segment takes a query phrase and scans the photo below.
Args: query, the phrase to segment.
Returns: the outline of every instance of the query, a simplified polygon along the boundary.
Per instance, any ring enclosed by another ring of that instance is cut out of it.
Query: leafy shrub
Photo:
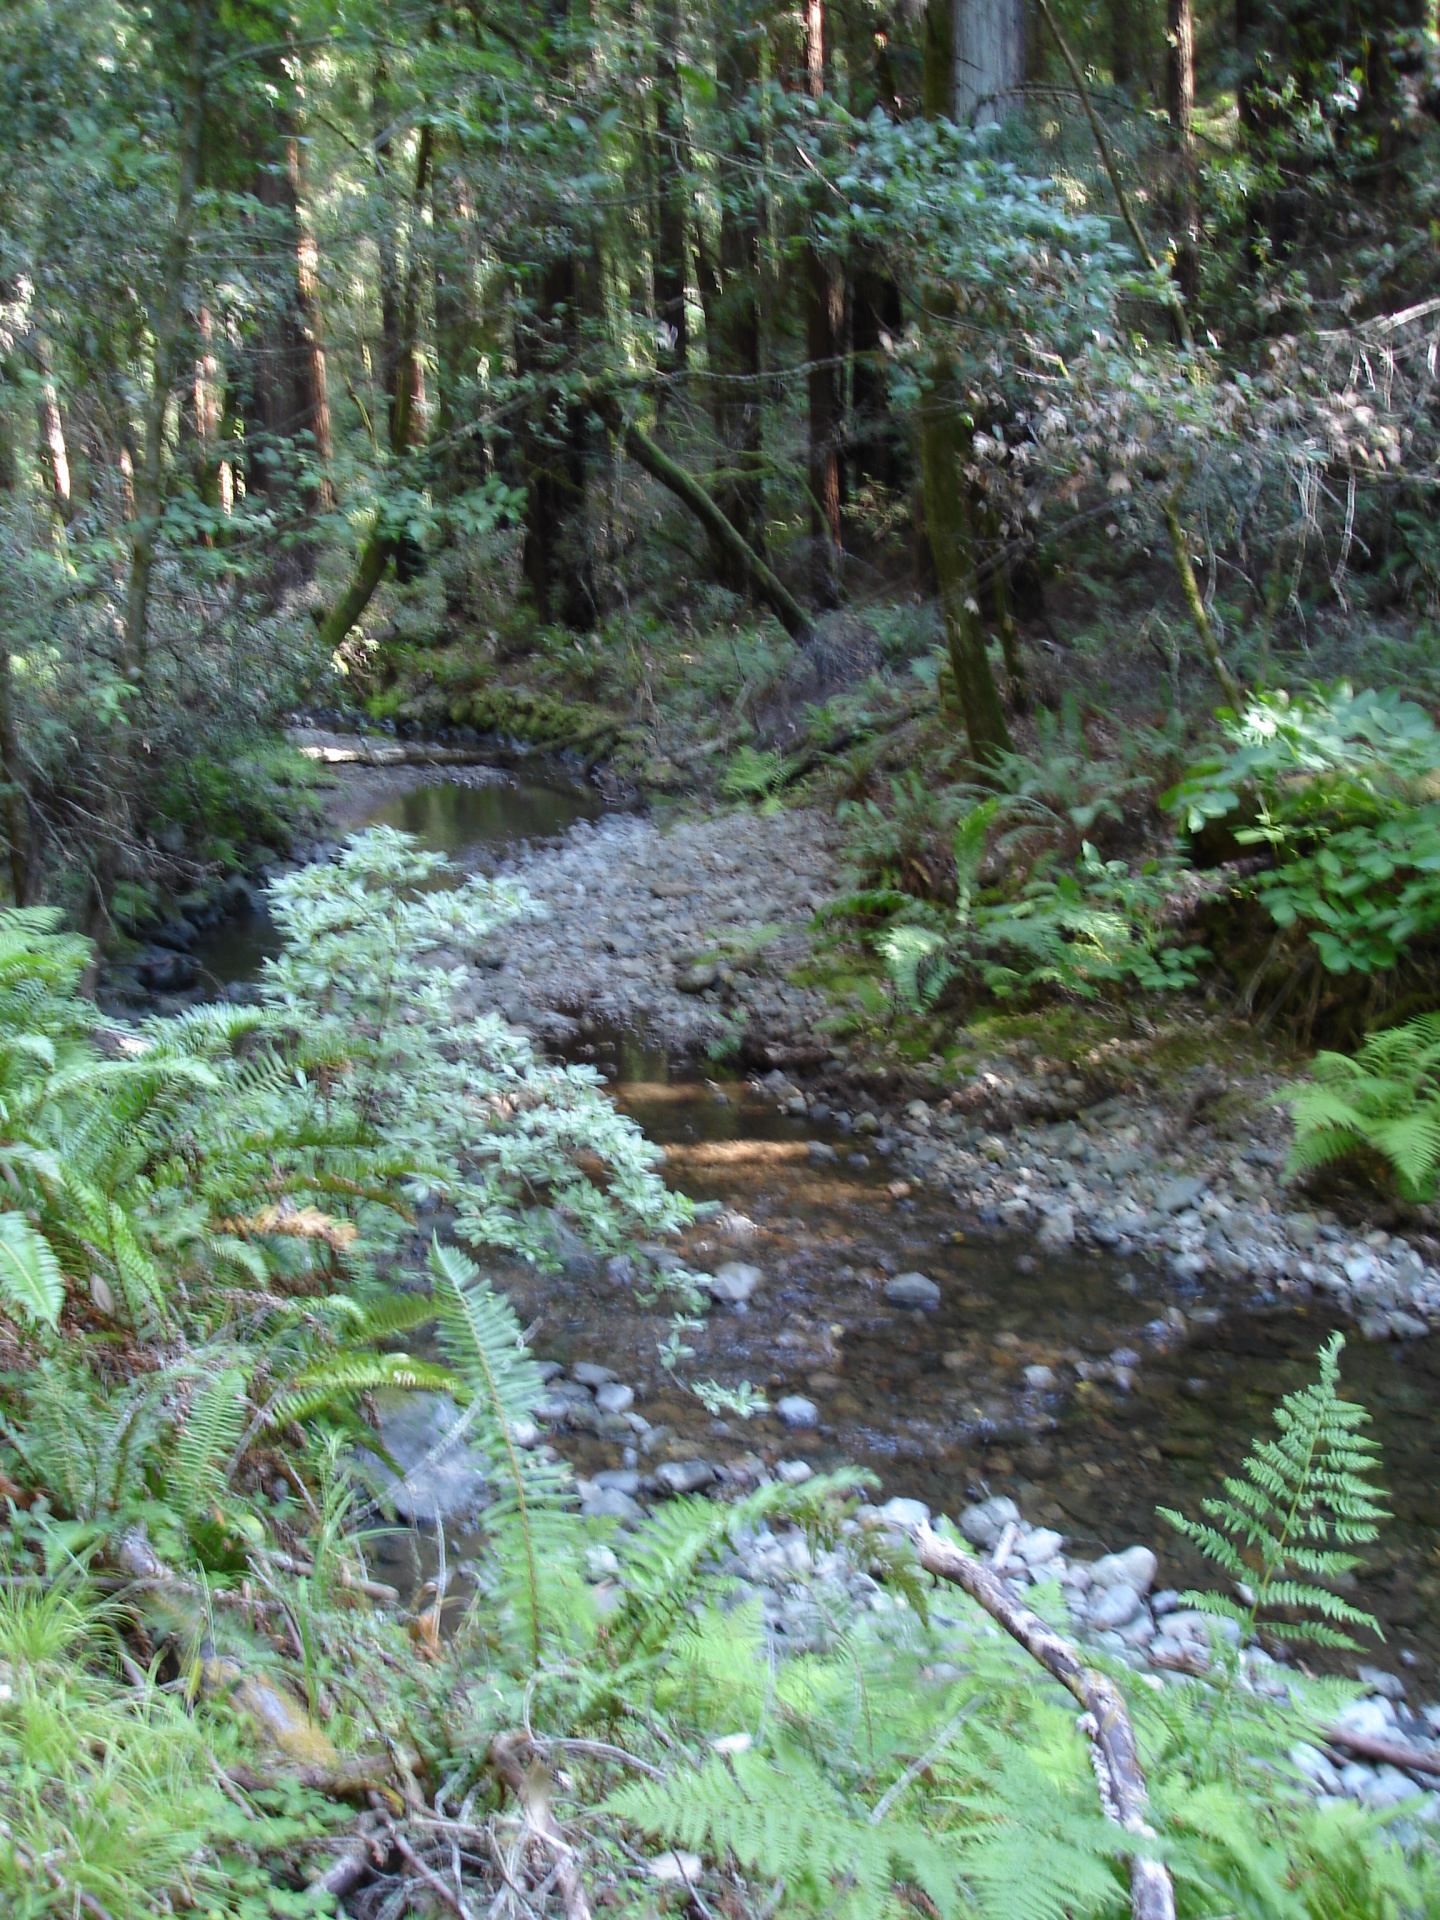
[[[1295,1136],[1287,1170],[1292,1174],[1309,1172],[1365,1148],[1389,1162],[1403,1196],[1417,1203],[1432,1201],[1440,1189],[1440,1013],[1370,1035],[1355,1057],[1321,1051],[1312,1064],[1310,1078],[1281,1091],[1294,1116]]]
[[[1343,683],[1302,696],[1261,694],[1225,727],[1231,750],[1198,765],[1167,798],[1190,832],[1253,808],[1254,822],[1236,827],[1239,843],[1269,848],[1275,865],[1247,883],[1280,929],[1303,929],[1330,973],[1369,973],[1394,967],[1407,945],[1440,932],[1440,734],[1422,708],[1392,693],[1360,692]]]
[[[1001,998],[1048,988],[1094,998],[1102,989],[1130,982],[1149,992],[1173,990],[1192,984],[1206,951],[1195,945],[1177,946],[1163,920],[1171,895],[1166,865],[1151,861],[1133,872],[1123,860],[1104,861],[1086,841],[1072,873],[1054,873],[1047,862],[1025,882],[1017,899],[987,900],[976,888],[987,829],[1001,806],[994,798],[973,809],[956,834],[954,846],[959,885],[955,912],[947,919],[933,912],[922,920],[913,909],[894,921],[879,938],[879,947],[902,998],[917,1011],[929,1007],[952,981],[967,975]]]
[[[949,839],[968,805],[964,790],[955,786],[936,787],[913,771],[891,779],[888,805],[883,806],[872,799],[846,800],[837,809],[837,821],[845,831],[844,859],[850,887],[857,892],[891,890],[926,899],[946,899],[951,892]]]

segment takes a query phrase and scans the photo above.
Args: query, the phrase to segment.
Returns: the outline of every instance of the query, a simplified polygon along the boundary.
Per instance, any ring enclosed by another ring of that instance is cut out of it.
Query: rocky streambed
[[[607,1073],[619,1102],[667,1152],[667,1177],[709,1207],[683,1240],[602,1263],[570,1247],[563,1276],[501,1272],[551,1377],[532,1440],[572,1459],[586,1512],[627,1524],[652,1502],[687,1492],[728,1493],[847,1461],[875,1471],[882,1493],[856,1524],[902,1529],[923,1511],[951,1513],[1018,1586],[1059,1575],[1078,1624],[1117,1656],[1174,1678],[1204,1667],[1209,1637],[1175,1592],[1203,1573],[1154,1519],[1159,1501],[1192,1510],[1262,1428],[1278,1396],[1307,1377],[1327,1328],[1360,1319],[1345,1378],[1376,1413],[1397,1515],[1356,1594],[1385,1621],[1397,1673],[1374,1673],[1374,1696],[1355,1709],[1380,1744],[1411,1741],[1422,1780],[1430,1722],[1405,1713],[1402,1688],[1430,1685],[1440,1658],[1433,1398],[1440,1281],[1426,1237],[1359,1230],[1294,1201],[1281,1179],[1285,1123],[1252,1075],[1203,1067],[1166,1081],[1128,1070],[1122,1051],[1062,1066],[1021,1042],[961,1075],[858,1062],[826,1039],[824,995],[792,978],[811,955],[810,918],[836,886],[833,824],[813,811],[660,819],[576,812],[511,831],[502,793],[490,831],[468,837],[452,773],[387,769],[378,807],[364,808],[369,768],[346,780],[343,826],[382,816],[475,865],[519,877],[546,911],[468,954],[459,994]],[[844,1554],[816,1563],[798,1534],[757,1535],[731,1570],[759,1593],[775,1633],[803,1646],[835,1581],[856,1606],[893,1604]],[[1317,1791],[1399,1798],[1392,1762],[1338,1749],[1304,1759]],[[707,1304],[675,1355],[663,1282],[677,1264],[699,1276]],[[770,1409],[750,1420],[709,1414],[692,1387],[702,1377],[763,1389]],[[1245,1655],[1249,1684],[1283,1686],[1259,1651]],[[452,1556],[464,1564],[467,1538],[459,1509],[451,1517]],[[597,1543],[591,1575],[603,1587],[612,1570]]]

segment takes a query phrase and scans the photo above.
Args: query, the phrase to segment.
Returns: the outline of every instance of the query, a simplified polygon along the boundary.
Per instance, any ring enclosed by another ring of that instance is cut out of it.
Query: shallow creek
[[[1081,1556],[1144,1541],[1161,1555],[1160,1584],[1183,1586],[1206,1571],[1175,1548],[1157,1504],[1193,1512],[1268,1421],[1277,1398],[1306,1379],[1330,1321],[1320,1303],[1248,1304],[1241,1294],[1182,1287],[1147,1262],[1044,1252],[1027,1235],[975,1227],[948,1197],[905,1182],[860,1139],[783,1114],[759,1084],[675,1067],[638,1035],[610,1034],[583,1049],[610,1080],[616,1100],[666,1152],[665,1177],[697,1200],[720,1204],[667,1253],[712,1273],[727,1261],[758,1266],[764,1277],[744,1309],[718,1305],[694,1333],[681,1376],[753,1381],[772,1401],[796,1393],[815,1403],[817,1425],[788,1431],[774,1414],[715,1421],[659,1364],[670,1303],[639,1304],[626,1262],[573,1259],[559,1277],[514,1267],[499,1273],[544,1360],[600,1363],[635,1388],[637,1409],[655,1430],[639,1459],[622,1441],[566,1432],[557,1441],[582,1473],[700,1457],[744,1479],[780,1460],[862,1464],[880,1476],[884,1496],[913,1495],[948,1513],[985,1493],[1010,1493],[1028,1520],[1059,1528]],[[1440,1338],[1370,1344],[1351,1333],[1343,1369],[1348,1391],[1372,1409],[1394,1515],[1354,1596],[1385,1624],[1383,1660],[1432,1693],[1440,1658],[1440,1491],[1435,1480]],[[466,865],[491,867],[496,852],[599,811],[589,796],[561,783],[495,781],[412,783],[343,823],[399,825]],[[940,1283],[940,1309],[911,1313],[886,1303],[885,1281],[914,1268]],[[216,951],[205,963],[225,981],[254,975],[263,941]]]

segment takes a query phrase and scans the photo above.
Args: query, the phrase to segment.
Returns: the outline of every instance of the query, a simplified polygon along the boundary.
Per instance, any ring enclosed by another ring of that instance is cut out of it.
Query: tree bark
[[[710,496],[687,471],[667,455],[626,416],[616,396],[591,389],[588,402],[639,465],[682,500],[699,519],[716,546],[724,550],[730,563],[775,613],[792,638],[805,644],[811,637],[810,623],[802,608]]]
[[[657,322],[664,331],[656,362],[663,377],[671,379],[687,373],[689,356],[688,321],[686,305],[687,268],[686,221],[690,157],[679,68],[679,24],[676,0],[660,0],[655,12],[659,44],[656,60],[656,123],[658,164],[654,278]]]
[[[1117,90],[1130,87],[1135,71],[1133,40],[1134,32],[1134,0],[1108,0],[1108,22],[1112,77]]]
[[[951,115],[958,123],[975,126],[998,123],[1006,117],[1026,76],[1025,0],[956,0],[953,17],[955,81]]]
[[[1194,28],[1192,0],[1167,0],[1167,101],[1171,145],[1176,172],[1173,199],[1179,233],[1176,246],[1176,279],[1187,304],[1193,304],[1198,291],[1199,269],[1199,225],[1193,121],[1195,94],[1194,63]]]
[[[1122,1696],[1109,1678],[1082,1663],[1076,1649],[1013,1596],[1001,1577],[975,1557],[947,1541],[925,1525],[914,1536],[920,1567],[962,1588],[1049,1673],[1066,1688],[1084,1711],[1105,1813],[1141,1842],[1130,1857],[1131,1920],[1176,1920],[1174,1887],[1168,1869],[1144,1847],[1143,1840],[1156,1838],[1148,1820],[1148,1796],[1132,1724]]]
[[[32,336],[30,347],[40,378],[36,404],[40,437],[53,502],[62,522],[68,525],[74,515],[71,476],[65,434],[48,342],[38,333]]]
[[[812,539],[817,543],[816,590],[822,604],[833,605],[838,597],[838,574],[842,540],[842,489],[840,443],[843,422],[839,375],[839,351],[843,328],[843,284],[832,263],[809,238],[804,251],[807,340],[808,469]],[[806,0],[806,88],[816,105],[824,101],[827,71],[824,0]]]
[[[1163,510],[1177,572],[1188,611],[1208,661],[1231,706],[1238,711],[1244,706],[1245,691],[1225,661],[1201,595],[1190,558],[1188,540],[1178,514],[1178,491],[1166,502]]]
[[[928,337],[919,426],[925,523],[937,575],[951,667],[972,758],[983,765],[1012,748],[988,656],[975,589],[974,539],[963,469],[967,435],[960,411],[955,371],[945,336],[945,322],[955,303],[949,287],[932,284],[923,291],[923,327]],[[924,24],[924,106],[927,119],[947,116],[952,112],[955,66],[948,0],[927,0]]]
[[[14,708],[14,692],[8,643],[0,637],[0,791],[3,795],[3,815],[6,845],[14,905],[19,907],[28,904],[32,872],[27,790],[23,778],[18,728]]]
[[[727,15],[720,21],[716,59],[719,97],[730,118],[732,132],[719,166],[720,214],[719,251],[712,327],[707,327],[715,422],[721,445],[722,474],[715,494],[725,516],[754,550],[763,551],[761,338],[758,293],[761,258],[756,186],[762,159],[753,122],[754,92],[759,80],[759,41],[747,11],[738,21]],[[720,575],[740,587],[727,551],[716,554]]]
[[[855,268],[851,283],[851,415],[847,439],[847,458],[854,488],[870,480],[888,489],[901,484],[896,428],[889,404],[888,360],[904,324],[899,287],[891,276],[866,261]]]

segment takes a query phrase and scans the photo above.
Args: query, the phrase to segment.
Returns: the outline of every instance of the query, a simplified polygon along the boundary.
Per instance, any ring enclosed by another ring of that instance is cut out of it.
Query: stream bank
[[[1266,1422],[1277,1397],[1307,1377],[1325,1330],[1371,1293],[1386,1319],[1346,1355],[1346,1384],[1375,1411],[1396,1512],[1358,1597],[1383,1620],[1402,1670],[1428,1683],[1439,1661],[1431,1377],[1440,1367],[1426,1320],[1437,1278],[1417,1249],[1289,1206],[1278,1176],[1283,1121],[1231,1078],[1220,1095],[1209,1078],[1156,1087],[1140,1061],[1059,1067],[1018,1049],[948,1088],[930,1073],[854,1061],[824,1038],[825,996],[789,978],[810,953],[806,923],[835,880],[833,825],[819,813],[740,813],[659,821],[632,815],[527,815],[513,774],[346,768],[333,817],[337,830],[386,818],[473,865],[521,879],[548,914],[497,933],[465,961],[462,1005],[502,1016],[606,1074],[620,1103],[666,1151],[670,1181],[717,1209],[682,1241],[604,1263],[570,1247],[562,1277],[497,1269],[554,1375],[549,1434],[580,1472],[588,1511],[622,1518],[666,1492],[743,1485],[845,1460],[878,1472],[884,1500],[917,1500],[945,1512],[1006,1498],[1083,1560],[1132,1541],[1154,1554],[1171,1589],[1199,1575],[1154,1520],[1160,1501],[1192,1510]],[[753,1379],[774,1409],[754,1420],[713,1419],[659,1360],[674,1303],[651,1289],[677,1260],[710,1279],[713,1309],[689,1336],[682,1378]],[[1169,1636],[1140,1592],[1133,1615],[1105,1628],[1132,1657]],[[469,793],[497,809],[490,839],[471,833]],[[709,1059],[715,1050],[755,1062],[748,1075]]]

